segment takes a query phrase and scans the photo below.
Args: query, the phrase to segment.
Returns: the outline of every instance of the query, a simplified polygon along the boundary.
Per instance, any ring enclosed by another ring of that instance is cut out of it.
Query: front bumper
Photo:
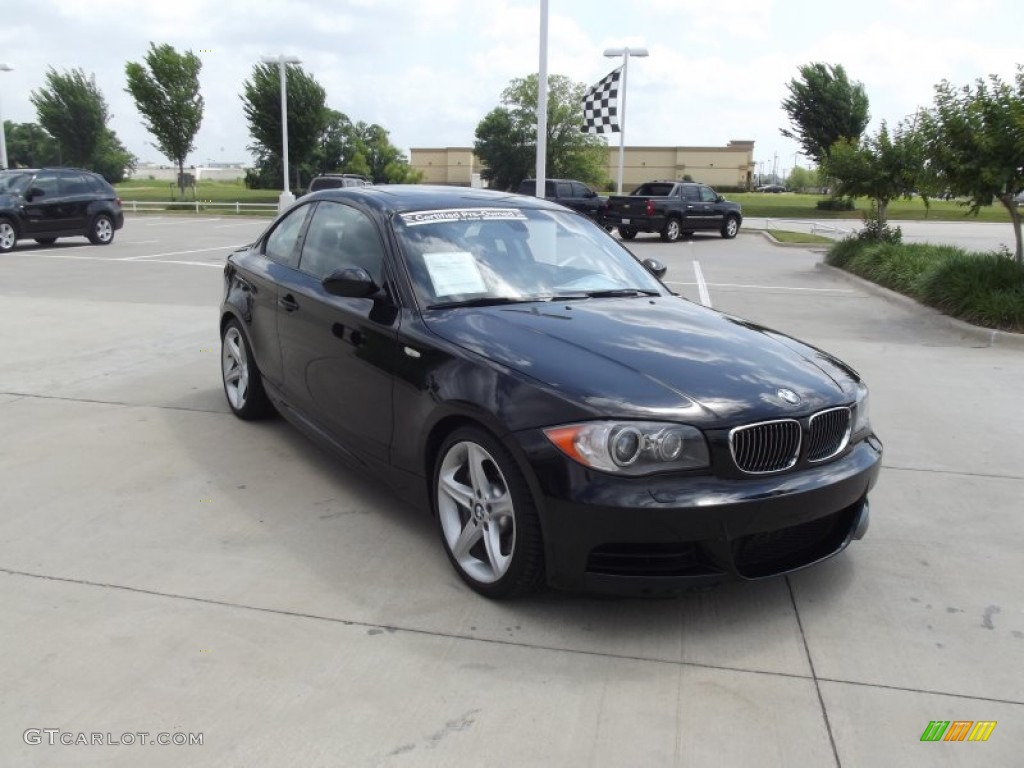
[[[705,475],[627,478],[591,471],[566,458],[538,432],[531,431],[513,436],[533,471],[544,539],[548,583],[555,588],[623,594],[671,593],[713,584],[728,578],[759,579],[795,571],[833,556],[866,532],[869,519],[868,493],[877,480],[883,445],[873,436],[856,444],[835,461],[779,475],[730,478]]]

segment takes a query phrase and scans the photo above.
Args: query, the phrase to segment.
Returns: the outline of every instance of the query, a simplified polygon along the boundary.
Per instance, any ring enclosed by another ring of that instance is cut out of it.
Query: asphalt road
[[[1023,353],[958,334],[931,314],[888,302],[815,266],[819,253],[772,246],[760,237],[701,237],[671,245],[640,238],[630,248],[669,264],[668,281],[686,296],[796,335],[843,357],[871,383],[873,418],[887,450],[868,536],[833,561],[787,578],[737,584],[672,600],[621,600],[548,592],[512,603],[490,603],[464,588],[446,561],[432,521],[399,504],[389,492],[328,457],[281,420],[249,425],[230,416],[220,387],[217,315],[223,259],[232,246],[251,240],[267,222],[228,218],[133,217],[108,248],[71,240],[48,248],[26,247],[0,258],[0,381],[0,762],[1,766],[897,766],[1017,766],[1024,737],[1024,467],[1021,462]],[[997,721],[987,743],[921,743],[921,735],[931,721]],[[202,745],[151,745],[162,732],[177,740],[200,734]]]

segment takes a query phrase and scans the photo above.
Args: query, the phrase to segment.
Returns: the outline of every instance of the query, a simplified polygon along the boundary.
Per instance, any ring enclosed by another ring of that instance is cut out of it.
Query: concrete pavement
[[[281,421],[244,425],[229,414],[220,389],[216,321],[222,259],[231,245],[253,238],[265,221],[132,219],[109,249],[78,245],[20,249],[0,260],[0,575],[4,622],[0,623],[0,765],[446,766],[469,765],[707,766],[1014,765],[1024,738],[1024,572],[1019,390],[1024,361],[1021,351],[983,345],[908,307],[892,304],[814,267],[819,255],[747,238],[704,237],[672,245],[641,237],[629,248],[667,263],[673,287],[697,301],[696,261],[714,307],[771,325],[838,354],[861,371],[872,386],[873,418],[888,450],[868,536],[828,564],[782,579],[735,585],[674,600],[620,600],[547,592],[513,603],[489,603],[462,586],[444,556],[434,524],[324,453]],[[202,734],[202,745],[26,744],[28,729],[83,733]],[[920,743],[931,720],[995,720],[998,724],[987,743]]]

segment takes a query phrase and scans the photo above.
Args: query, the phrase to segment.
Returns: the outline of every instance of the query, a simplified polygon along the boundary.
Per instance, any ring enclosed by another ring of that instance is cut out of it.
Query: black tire
[[[445,552],[460,578],[475,592],[492,599],[505,599],[524,595],[536,590],[544,580],[544,563],[541,528],[533,496],[519,467],[504,446],[489,433],[475,426],[465,426],[455,430],[443,441],[434,463],[431,487],[433,507]]]
[[[245,333],[237,320],[232,319],[224,327],[221,338],[221,358],[222,380],[226,398],[232,412],[241,419],[249,421],[265,418],[273,413],[273,407],[264,389],[261,376]]]
[[[678,217],[670,217],[667,220],[660,234],[661,239],[666,242],[676,242],[681,239],[683,233],[682,228],[682,223]]]
[[[51,245],[56,242],[57,238],[49,237],[43,238],[35,238],[35,242],[41,245],[47,245],[45,246]]]
[[[5,217],[0,217],[0,253],[7,253],[14,249],[17,241],[17,230],[13,222],[9,219]]]
[[[88,238],[93,245],[109,245],[113,240],[115,231],[113,221],[107,214],[98,214],[93,220],[89,228]]]
[[[727,216],[720,232],[723,238],[730,239],[736,237],[740,227],[739,217],[733,215]]]
[[[625,240],[633,240],[637,234],[637,230],[631,227],[623,227],[619,226],[618,229],[620,237]]]

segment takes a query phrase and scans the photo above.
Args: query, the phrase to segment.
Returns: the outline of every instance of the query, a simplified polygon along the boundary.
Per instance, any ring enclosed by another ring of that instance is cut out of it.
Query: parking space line
[[[170,256],[174,256],[213,251],[230,251],[241,247],[246,244],[228,244],[222,246],[162,253],[124,257],[117,258],[118,261],[133,261],[155,259]]]
[[[768,285],[739,284],[731,283],[705,283],[708,287],[725,288],[733,288],[767,290],[775,290],[813,292],[854,294],[856,291],[848,289],[817,288]],[[663,281],[667,284],[672,285],[683,285],[687,286],[700,285],[700,282],[668,281]]]
[[[224,265],[223,261],[213,262],[205,262],[182,260],[158,259],[149,259],[145,261],[139,261],[128,258],[112,258],[99,256],[77,255],[67,253],[45,252],[33,252],[31,253],[19,253],[14,255],[29,256],[54,259],[83,260],[89,260],[110,263],[123,263],[127,262],[145,264],[153,263],[211,267],[222,269]]]
[[[711,308],[713,307],[708,289],[698,260],[694,260],[693,265],[699,294],[701,303],[705,306]]]

